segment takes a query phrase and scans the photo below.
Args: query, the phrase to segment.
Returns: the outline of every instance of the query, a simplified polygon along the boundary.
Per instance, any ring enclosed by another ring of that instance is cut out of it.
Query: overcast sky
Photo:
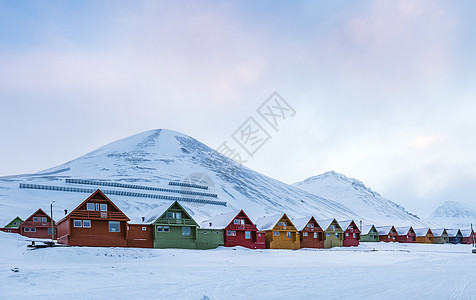
[[[252,157],[245,157],[249,167],[288,184],[331,170],[362,180],[366,185],[417,214],[425,216],[446,200],[475,203],[476,190],[476,5],[474,1],[251,1],[123,1],[95,1],[78,3],[71,1],[0,1],[0,175],[36,172],[71,160],[112,141],[150,129],[167,128],[187,134],[214,148],[226,140],[251,116],[272,136]],[[255,111],[276,90],[297,113],[279,124],[278,131],[274,131]]]

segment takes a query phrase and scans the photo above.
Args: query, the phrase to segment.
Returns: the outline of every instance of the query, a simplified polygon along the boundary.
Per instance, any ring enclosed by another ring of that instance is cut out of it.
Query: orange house
[[[298,231],[286,214],[281,215],[268,216],[261,218],[256,221],[256,225],[259,231],[265,232],[266,248],[271,249],[300,249],[300,237]]]
[[[433,244],[434,242],[434,236],[430,228],[417,228],[419,229],[414,229],[414,231],[416,235],[416,243],[422,243]]]

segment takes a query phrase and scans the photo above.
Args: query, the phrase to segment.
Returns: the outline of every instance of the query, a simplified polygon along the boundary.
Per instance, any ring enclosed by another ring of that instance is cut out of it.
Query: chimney
[[[145,220],[145,217],[142,217],[142,222],[146,221]]]
[[[66,209],[64,209],[65,216],[66,215],[67,215],[68,210]]]
[[[212,225],[212,222],[209,222],[209,227],[213,226]]]

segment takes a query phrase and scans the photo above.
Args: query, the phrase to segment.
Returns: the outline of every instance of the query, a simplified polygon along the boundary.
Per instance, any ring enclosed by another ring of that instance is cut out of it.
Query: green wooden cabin
[[[317,220],[318,223],[324,231],[325,240],[324,241],[324,248],[329,249],[327,248],[338,247],[343,247],[344,231],[340,226],[336,219],[329,219],[325,220]]]
[[[198,235],[196,243],[196,248],[199,249],[213,249],[218,247],[219,246],[224,246],[224,229],[210,228],[199,228],[198,231]]]
[[[4,228],[19,228],[20,224],[24,221],[21,218],[17,216],[16,218],[15,218],[7,224]]]
[[[361,237],[360,241],[363,242],[379,242],[379,234],[377,230],[374,225],[365,225],[367,226],[362,226],[361,233]]]
[[[147,218],[152,225],[153,229],[153,248],[171,248],[192,249],[196,249],[196,242],[198,234],[198,225],[186,210],[179,202],[175,201],[172,205],[168,206],[158,207],[151,212]]]

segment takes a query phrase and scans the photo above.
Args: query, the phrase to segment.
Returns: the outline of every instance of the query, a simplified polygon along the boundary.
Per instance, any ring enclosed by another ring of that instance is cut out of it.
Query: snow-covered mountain
[[[337,202],[349,208],[367,220],[372,220],[372,224],[377,225],[393,225],[400,226],[404,225],[419,226],[428,225],[425,221],[421,220],[415,215],[408,212],[401,206],[383,197],[366,186],[359,180],[347,177],[334,171],[331,171],[326,173],[308,178],[303,181],[295,183],[293,185],[311,193]]]
[[[4,177],[0,179],[0,224],[6,223],[18,215],[23,219],[40,207],[49,212],[50,203],[54,201],[54,216],[64,216],[64,209],[71,210],[89,195],[88,194],[32,189],[20,189],[19,184],[30,184],[76,188],[100,189],[190,198],[199,198],[226,202],[227,206],[188,202],[184,203],[198,222],[224,212],[244,209],[250,217],[256,217],[285,212],[293,216],[299,216],[303,213],[313,213],[318,218],[334,217],[341,218],[361,218],[356,213],[344,206],[331,200],[319,197],[263,175],[239,164],[191,137],[169,130],[153,130],[131,136],[109,144],[65,164],[35,174]],[[108,195],[132,220],[144,216],[155,207],[172,202],[164,199]],[[139,190],[120,187],[81,185],[66,182],[67,179],[79,179],[137,185],[162,189],[161,191]],[[170,181],[195,183],[208,186],[208,189],[189,189],[195,192],[199,191],[219,195],[215,197],[203,197],[179,193],[184,187],[168,185]],[[170,194],[164,189],[177,191]]]
[[[242,209],[252,218],[286,212],[291,217],[297,218],[303,215],[313,215],[318,219],[332,218],[361,220],[369,224],[420,225],[421,221],[409,214],[401,207],[371,191],[359,182],[334,173],[328,173],[306,181],[296,187],[284,183],[261,174],[239,164],[193,138],[174,131],[161,129],[148,131],[125,138],[109,144],[67,163],[34,174],[0,177],[0,227],[16,216],[26,218],[39,207],[49,212],[50,204],[53,200],[54,215],[56,219],[63,217],[65,208],[70,211],[90,194],[85,193],[19,188],[20,185],[41,186],[93,190],[99,188],[105,192],[131,219],[137,220],[145,216],[156,207],[172,203],[173,196],[184,200],[192,198],[220,202],[226,202],[226,206],[186,201],[184,203],[198,223],[219,214]],[[209,189],[191,188],[169,184],[169,182],[185,182],[207,186]],[[315,185],[323,188],[306,190],[305,185],[319,181],[324,184]],[[131,193],[139,193],[154,197],[139,197]],[[70,181],[74,180],[89,180],[80,184]]]
[[[433,211],[430,217],[430,220],[443,226],[449,228],[469,228],[471,223],[474,225],[476,224],[476,207],[464,203],[453,201],[447,201]]]

